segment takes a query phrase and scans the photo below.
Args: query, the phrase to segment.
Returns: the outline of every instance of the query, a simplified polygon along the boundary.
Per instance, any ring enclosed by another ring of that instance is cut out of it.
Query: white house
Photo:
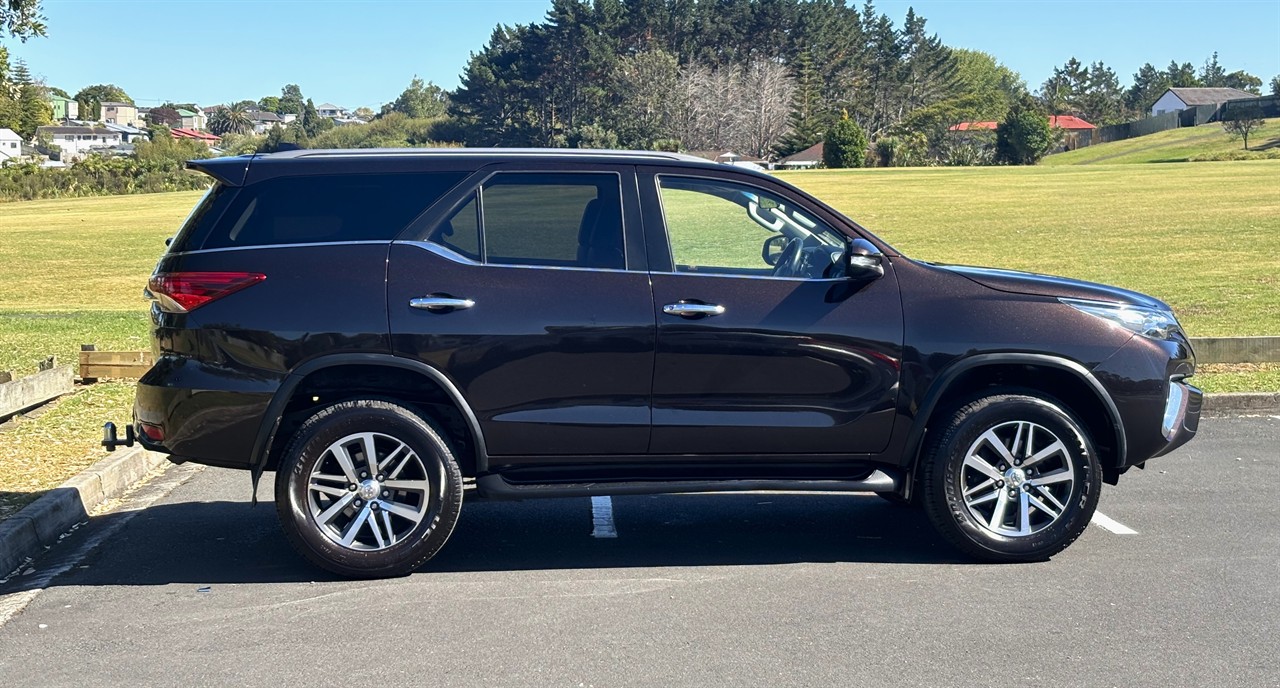
[[[327,102],[315,107],[319,116],[327,118],[339,118],[346,117],[347,113],[343,108]]]
[[[1220,105],[1225,102],[1233,100],[1258,98],[1256,94],[1233,88],[1205,88],[1176,87],[1167,89],[1153,105],[1150,112],[1151,116],[1155,116],[1177,111],[1200,105]]]
[[[283,120],[279,115],[273,112],[253,110],[247,113],[253,124],[253,132],[260,135],[264,134],[269,130],[283,125]]]
[[[22,137],[12,130],[7,128],[0,128],[0,163],[22,156]]]
[[[98,149],[103,149],[119,146],[122,142],[122,133],[101,127],[77,126],[42,126],[37,129],[37,137],[48,137],[61,151],[61,159],[65,162],[81,159]]]

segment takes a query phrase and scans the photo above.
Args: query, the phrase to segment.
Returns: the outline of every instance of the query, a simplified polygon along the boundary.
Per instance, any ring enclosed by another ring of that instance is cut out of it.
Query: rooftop
[[[1233,88],[1213,87],[1175,87],[1167,89],[1187,105],[1202,105],[1217,104],[1231,100],[1258,98],[1257,94]]]

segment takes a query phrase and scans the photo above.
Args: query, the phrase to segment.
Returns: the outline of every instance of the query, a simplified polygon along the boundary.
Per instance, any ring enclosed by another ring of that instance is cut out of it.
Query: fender
[[[461,412],[475,439],[476,449],[476,469],[478,474],[487,471],[487,447],[476,415],[455,384],[442,372],[420,361],[388,354],[368,353],[342,353],[315,358],[300,365],[288,374],[270,401],[255,438],[250,461],[253,490],[253,500],[255,504],[258,482],[265,469],[271,447],[285,408],[297,387],[307,376],[322,369],[345,365],[372,365],[398,368],[425,375],[440,385]]]
[[[1077,362],[1064,358],[1043,354],[1019,353],[986,353],[965,358],[950,365],[937,376],[930,387],[908,433],[904,454],[912,457],[911,468],[913,472],[919,459],[927,424],[939,401],[952,383],[962,374],[976,368],[992,365],[1025,364],[1056,368],[1070,372],[1088,386],[1103,404],[1111,421],[1117,440],[1117,456],[1116,467],[1124,466],[1127,449],[1127,441],[1123,424],[1117,407],[1103,386],[1089,370]]]

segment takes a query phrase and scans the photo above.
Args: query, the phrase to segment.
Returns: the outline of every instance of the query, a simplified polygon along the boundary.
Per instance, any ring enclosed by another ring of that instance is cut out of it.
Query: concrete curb
[[[1218,393],[1205,395],[1202,413],[1209,415],[1223,415],[1239,413],[1280,414],[1280,393],[1251,392],[1241,393]]]
[[[7,575],[43,549],[56,543],[63,534],[88,518],[88,514],[105,501],[118,497],[154,469],[167,461],[163,455],[146,451],[140,447],[135,447],[101,460],[25,507],[0,524],[0,577]]]

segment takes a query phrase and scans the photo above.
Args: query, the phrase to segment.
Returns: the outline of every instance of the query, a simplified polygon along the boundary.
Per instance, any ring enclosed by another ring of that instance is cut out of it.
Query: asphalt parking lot
[[[359,582],[333,580],[290,551],[269,503],[250,508],[244,473],[176,466],[73,534],[0,589],[0,685],[365,685],[376,681],[436,685],[638,686],[657,685],[857,685],[1280,686],[1280,417],[1206,418],[1197,441],[1104,489],[1100,506],[1112,529],[1094,525],[1071,548],[1046,564],[991,566],[968,563],[939,540],[921,514],[866,495],[727,494],[616,498],[594,506],[589,498],[517,503],[468,502],[450,544],[423,571],[403,579]]]

